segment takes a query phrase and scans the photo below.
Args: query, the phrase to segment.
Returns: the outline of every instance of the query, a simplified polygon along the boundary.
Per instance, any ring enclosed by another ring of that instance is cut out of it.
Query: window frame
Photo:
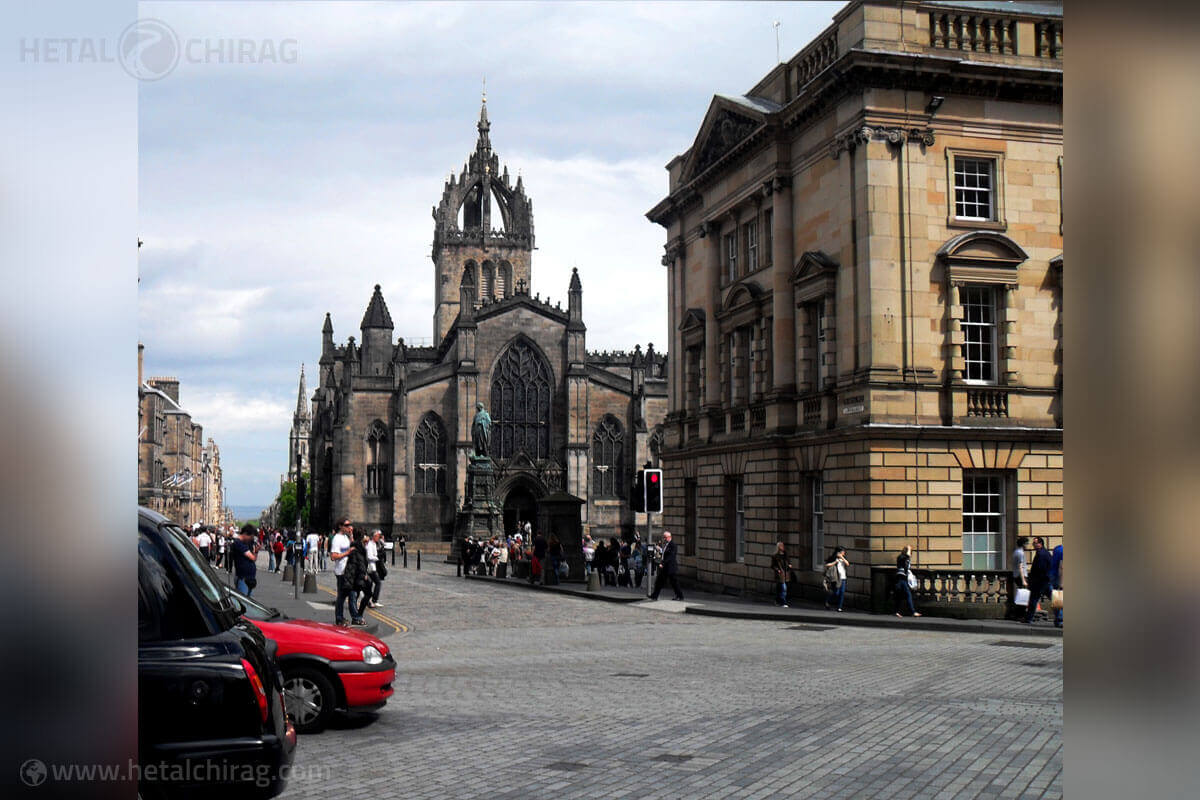
[[[625,499],[627,495],[625,473],[625,427],[618,418],[611,414],[605,414],[594,426],[592,434],[592,496],[605,499]],[[607,461],[603,458],[606,446],[611,448],[611,459]]]
[[[761,267],[758,256],[759,254],[758,219],[752,219],[743,224],[742,228],[745,235],[746,245],[746,270],[747,274],[753,273]]]
[[[961,486],[962,508],[960,527],[961,568],[965,570],[1004,570],[1009,562],[1008,545],[1009,512],[1010,508],[1008,486],[1010,477],[1003,471],[969,469],[962,472]],[[973,498],[984,497],[997,497],[999,510],[995,512],[988,510],[979,512],[975,502],[971,503],[972,510],[968,512],[967,481],[996,481],[996,491],[983,493],[972,491],[969,496]],[[976,542],[972,541],[972,549],[967,551],[966,537],[990,536],[996,549],[979,550],[973,548]],[[968,533],[968,516],[974,519],[995,519],[994,525],[981,532],[973,521],[971,525]],[[973,557],[981,555],[994,555],[989,565],[976,566],[974,557],[967,565],[968,554]]]
[[[989,386],[998,385],[1000,369],[1000,351],[999,347],[1000,331],[1000,308],[997,287],[989,284],[967,283],[960,288],[960,304],[963,309],[960,325],[963,336],[962,352],[963,356],[963,382],[970,385]],[[971,332],[990,330],[990,339],[988,361],[974,360],[968,358]],[[988,323],[970,322],[967,307],[990,307],[992,320]],[[970,365],[988,363],[992,373],[990,378],[970,377]],[[968,298],[972,292],[985,292],[991,301],[987,304],[969,303]]]
[[[726,544],[725,560],[729,563],[745,563],[745,486],[744,475],[725,475]]]
[[[446,496],[447,452],[447,435],[445,427],[440,418],[435,412],[427,412],[421,419],[413,435],[413,474],[415,486],[412,494],[423,496]],[[435,460],[429,460],[431,446]],[[424,461],[420,460],[421,454],[425,457]]]
[[[809,548],[811,553],[811,570],[815,572],[822,572],[824,563],[823,554],[825,549],[824,538],[825,521],[824,516],[824,477],[823,471],[814,473],[809,476],[809,496],[810,534]]]
[[[947,147],[945,151],[946,163],[946,193],[948,208],[947,227],[995,230],[1006,230],[1007,226],[1005,206],[1004,152],[990,151],[953,147]],[[956,169],[958,159],[991,162],[991,216],[986,218],[959,216],[957,209],[957,196]]]
[[[733,231],[724,234],[722,240],[724,245],[725,257],[723,260],[724,266],[725,284],[732,283],[737,280],[739,276],[737,267],[738,257],[739,229],[736,226]]]

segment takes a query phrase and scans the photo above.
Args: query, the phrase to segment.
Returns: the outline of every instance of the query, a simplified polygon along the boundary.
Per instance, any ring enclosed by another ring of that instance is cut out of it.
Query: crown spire
[[[483,85],[481,108],[479,120],[477,127],[479,134],[477,145],[477,151],[485,155],[490,154],[491,147],[489,134],[490,130],[490,122],[487,115],[486,76]]]
[[[304,364],[302,364],[300,375],[298,395],[296,409],[296,417],[301,418],[307,416],[309,412],[306,400],[307,391],[306,390],[306,382]]]

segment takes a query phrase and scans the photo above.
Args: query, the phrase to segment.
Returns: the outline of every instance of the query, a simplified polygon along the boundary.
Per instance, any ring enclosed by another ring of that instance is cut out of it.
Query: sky
[[[145,348],[145,374],[179,377],[182,405],[220,446],[228,504],[267,506],[276,495],[286,461],[301,362],[313,390],[324,313],[331,312],[336,343],[355,335],[375,284],[380,284],[399,336],[414,344],[430,343],[433,311],[432,210],[451,171],[458,173],[473,148],[485,79],[493,149],[532,198],[537,241],[531,291],[564,304],[572,267],[580,269],[589,350],[627,349],[653,342],[661,352],[667,340],[667,280],[661,261],[666,232],[644,216],[668,192],[666,162],[690,147],[714,94],[744,94],[776,64],[776,19],[781,55],[786,60],[828,26],[843,3],[170,3],[141,3],[139,16],[164,22],[178,42],[175,67],[152,69],[139,86],[139,337]]]

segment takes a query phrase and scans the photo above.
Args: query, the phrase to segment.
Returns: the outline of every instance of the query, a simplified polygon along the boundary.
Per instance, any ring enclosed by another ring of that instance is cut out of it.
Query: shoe
[[[351,625],[357,627],[365,627],[366,625],[365,621],[361,619],[351,621]]]
[[[902,617],[902,613],[901,615],[898,611],[895,615],[897,617]]]
[[[789,605],[785,603],[780,606],[783,608],[789,608]]]
[[[376,602],[372,602],[371,605],[372,608],[378,608],[383,606],[384,604]]]
[[[922,615],[922,614],[918,612],[914,612],[913,616],[916,617],[921,617]]]
[[[652,595],[647,599],[650,601],[657,601],[658,597],[654,595]]]
[[[680,602],[684,601],[684,597],[680,596],[672,598],[676,601]]]
[[[337,620],[339,621],[335,621],[335,626],[340,627],[348,627],[348,623],[344,620]]]
[[[843,611],[843,609],[838,607],[837,612],[842,613]]]

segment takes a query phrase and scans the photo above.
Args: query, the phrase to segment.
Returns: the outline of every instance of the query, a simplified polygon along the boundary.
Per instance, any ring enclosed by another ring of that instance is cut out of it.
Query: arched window
[[[519,339],[510,346],[499,359],[494,370],[491,391],[491,409],[494,425],[491,437],[491,448],[497,459],[508,459],[523,451],[534,461],[549,458],[550,452],[551,395],[552,374],[549,366],[535,346],[527,340]]]
[[[495,274],[493,263],[490,261],[484,261],[481,270],[481,278],[479,298],[489,300],[494,298]]]
[[[365,442],[366,454],[366,464],[364,494],[371,496],[386,496],[388,483],[390,479],[387,450],[388,436],[386,429],[380,421],[376,420],[370,425]]]
[[[440,419],[435,413],[429,411],[421,420],[414,437],[414,450],[415,494],[425,494],[444,495],[446,490],[446,434]]]
[[[592,451],[593,476],[592,485],[592,495],[599,497],[625,497],[625,490],[623,425],[612,415],[606,415],[599,423],[593,436]]]

